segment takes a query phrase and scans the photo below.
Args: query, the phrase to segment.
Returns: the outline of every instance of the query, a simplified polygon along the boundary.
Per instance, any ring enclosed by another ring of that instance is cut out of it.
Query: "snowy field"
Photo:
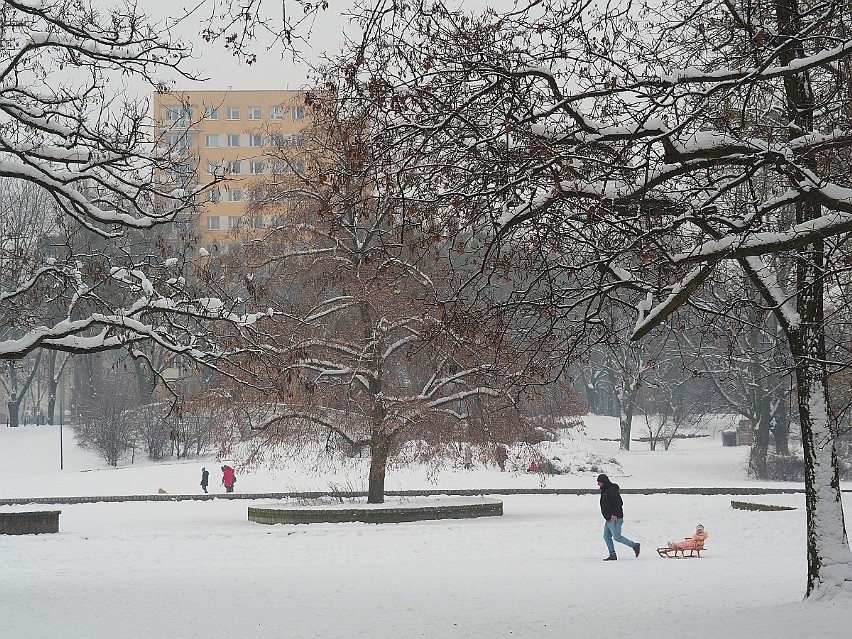
[[[496,637],[625,638],[714,637],[737,638],[844,637],[852,626],[852,600],[801,604],[806,581],[804,496],[766,495],[733,499],[794,506],[791,511],[753,512],[731,509],[731,496],[625,495],[625,534],[642,544],[641,557],[620,546],[618,562],[606,562],[597,495],[504,496],[504,517],[377,525],[358,523],[266,526],[246,521],[250,500],[110,503],[29,507],[62,510],[59,535],[0,536],[0,639],[177,637],[398,638],[420,637],[482,639]],[[211,471],[211,492],[221,492],[216,459],[107,469],[91,452],[79,450],[65,431],[64,469],[60,471],[58,427],[28,427],[16,429],[0,428],[0,498],[50,496],[173,493],[197,493],[202,464]],[[652,452],[636,441],[630,454],[617,451],[617,422],[607,418],[589,418],[587,432],[562,448],[581,460],[593,453],[621,465],[611,476],[622,488],[772,486],[745,478],[746,447],[722,447],[718,431],[703,438],[676,441],[670,451]],[[431,481],[425,469],[413,468],[391,473],[386,488],[538,488],[539,477],[477,466],[474,470],[447,469]],[[271,492],[363,486],[364,466],[357,465],[328,479],[292,467],[273,472],[238,473],[237,492]],[[653,548],[690,533],[700,521],[710,534],[703,559],[669,560],[658,557]],[[595,472],[548,478],[547,487],[595,487]]]

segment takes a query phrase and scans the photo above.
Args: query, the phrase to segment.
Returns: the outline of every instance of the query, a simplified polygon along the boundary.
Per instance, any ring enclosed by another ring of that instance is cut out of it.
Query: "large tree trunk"
[[[590,412],[597,414],[602,414],[597,385],[599,376],[589,373],[588,376],[581,365],[579,372],[580,381],[585,391],[586,399]]]
[[[384,497],[385,477],[391,442],[391,436],[376,428],[371,439],[371,463],[369,473],[368,496],[368,503],[384,503]]]
[[[770,402],[764,388],[758,386],[756,394],[754,410],[756,418],[754,425],[754,438],[752,447],[750,452],[749,469],[753,477],[757,479],[766,479],[768,475],[767,460],[769,437],[772,419]]]
[[[11,397],[7,400],[8,420],[8,427],[18,427],[20,424],[20,400],[14,392]]]
[[[825,337],[824,294],[825,264],[825,246],[821,241],[799,249],[796,262],[798,294],[796,300],[797,322],[789,326],[788,337],[795,366],[804,457],[806,495],[808,572],[806,598],[832,598],[840,591],[852,592],[852,557],[846,533],[840,488],[839,471],[835,445],[836,429],[832,428],[829,417]],[[816,218],[819,205],[811,202],[799,207],[797,221]]]
[[[634,379],[630,380],[625,379],[618,395],[619,405],[620,435],[620,439],[619,450],[630,451],[630,446],[633,413],[635,409],[635,404],[640,382],[639,376]]]
[[[618,384],[610,362],[609,369],[607,374],[609,383],[608,390],[606,397],[605,415],[612,416],[616,416],[619,414],[618,399]]]
[[[825,246],[821,240],[798,249],[796,257],[797,318],[786,318],[787,335],[795,365],[804,456],[806,493],[808,574],[806,596],[811,599],[831,598],[840,591],[852,592],[852,558],[845,529],[835,445],[835,435],[829,421],[824,314]],[[814,120],[816,102],[807,70],[799,74],[784,76],[787,118],[797,126],[789,128],[790,136],[815,131]],[[779,61],[783,66],[805,57],[803,41],[798,34],[803,32],[803,11],[798,0],[775,0],[775,11],[780,33],[789,37],[779,49]],[[818,219],[821,213],[819,204],[812,200],[796,206],[796,222],[800,224]],[[818,171],[813,159],[802,157],[800,161],[808,171]]]
[[[788,414],[784,407],[784,402],[778,402],[775,410],[773,414],[773,427],[772,431],[775,439],[775,452],[779,455],[789,455],[789,425],[790,423]]]
[[[830,426],[827,408],[826,380],[823,359],[798,359],[796,374],[798,386],[798,397],[804,453],[806,493],[808,574],[806,596],[810,598],[832,598],[840,589],[852,593],[852,557],[845,528],[836,451],[834,444],[835,434]]]
[[[150,365],[140,358],[134,358],[133,363],[137,381],[140,400],[143,404],[149,403],[151,397],[156,389],[156,380],[153,373],[150,369]]]

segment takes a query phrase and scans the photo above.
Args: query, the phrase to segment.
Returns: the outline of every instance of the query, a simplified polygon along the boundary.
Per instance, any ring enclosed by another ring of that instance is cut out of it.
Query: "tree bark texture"
[[[846,533],[840,488],[836,450],[834,445],[835,435],[830,426],[827,408],[824,364],[813,359],[814,352],[797,356],[796,376],[798,388],[798,398],[804,453],[806,493],[808,574],[806,594],[807,598],[830,598],[840,590],[852,593],[852,558]]]
[[[618,449],[628,451],[630,447],[632,424],[632,420],[637,396],[639,388],[639,378],[630,381],[628,388],[623,387],[619,393],[620,444]]]
[[[371,440],[371,461],[369,473],[368,494],[368,503],[384,503],[384,492],[386,471],[391,443],[391,437],[377,429],[373,434]]]

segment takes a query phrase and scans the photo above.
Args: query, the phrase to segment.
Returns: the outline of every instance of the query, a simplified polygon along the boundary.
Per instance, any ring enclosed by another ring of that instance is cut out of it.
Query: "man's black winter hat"
[[[607,475],[605,474],[600,474],[597,479],[597,481],[606,484],[610,483],[610,481]]]

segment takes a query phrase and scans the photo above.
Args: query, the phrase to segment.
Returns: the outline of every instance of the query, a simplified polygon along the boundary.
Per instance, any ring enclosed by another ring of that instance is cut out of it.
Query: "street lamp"
[[[60,418],[59,422],[60,444],[60,470],[64,470],[63,432],[64,410],[64,398],[60,398]]]

